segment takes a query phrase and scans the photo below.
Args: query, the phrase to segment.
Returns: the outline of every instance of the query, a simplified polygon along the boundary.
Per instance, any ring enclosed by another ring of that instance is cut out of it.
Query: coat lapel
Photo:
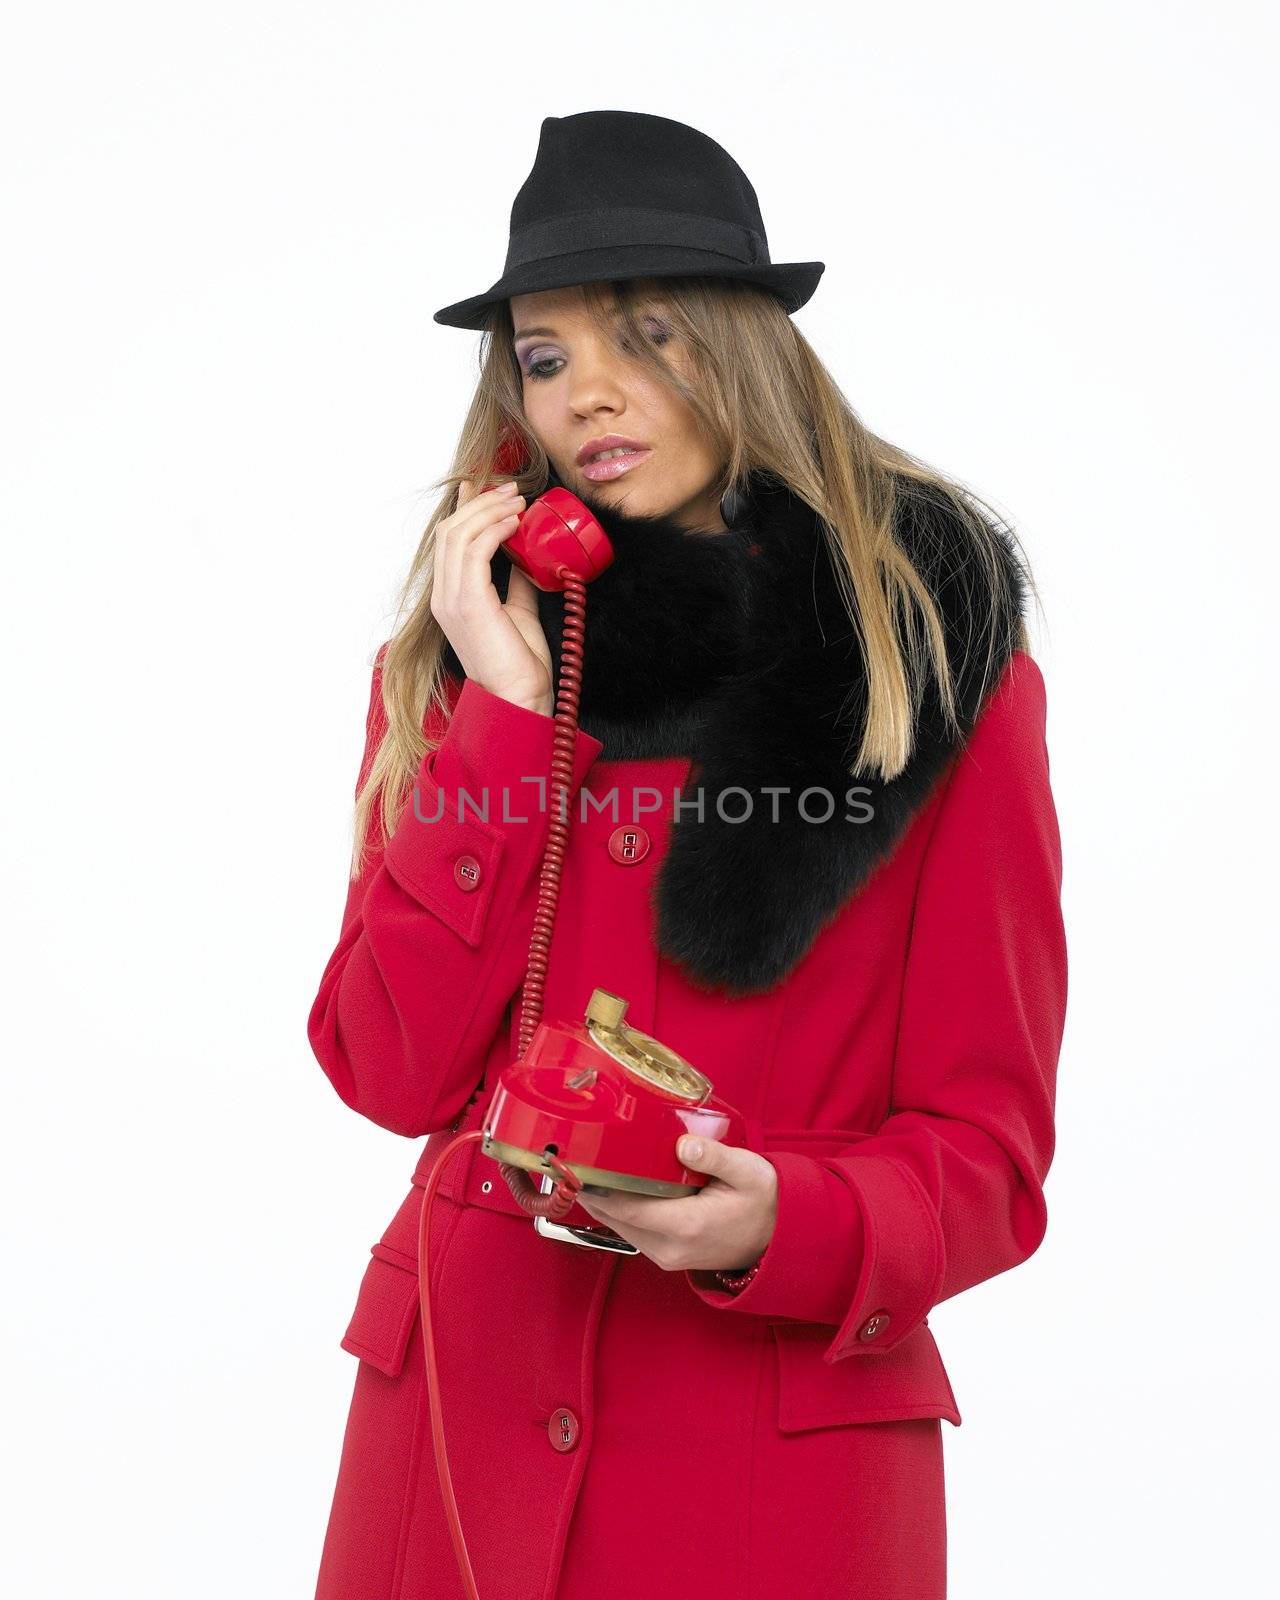
[[[968,734],[1015,647],[1027,584],[1011,540],[997,525],[995,571],[981,569],[959,520],[934,490],[903,481],[897,534],[939,603],[957,682],[958,739],[945,726],[935,683],[928,684],[916,715],[913,755],[897,778],[884,782],[847,776],[868,702],[861,648],[841,598],[826,538],[816,515],[777,479],[759,472],[752,477],[742,516],[729,533],[689,533],[668,518],[631,516],[583,494],[614,546],[615,562],[587,588],[580,727],[602,741],[608,761],[687,755],[693,762],[653,891],[654,937],[659,951],[704,987],[740,994],[766,991],[789,975],[827,923],[891,853]],[[539,613],[559,682],[564,597],[538,591]],[[994,626],[983,640],[967,639],[968,618],[994,602]],[[504,601],[510,564],[499,550],[492,561],[493,581]],[[461,679],[462,665],[446,646],[445,668]]]

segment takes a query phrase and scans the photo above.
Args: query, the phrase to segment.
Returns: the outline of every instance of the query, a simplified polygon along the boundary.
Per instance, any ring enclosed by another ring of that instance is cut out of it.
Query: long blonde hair
[[[700,421],[724,463],[721,494],[762,468],[782,481],[821,518],[852,625],[860,639],[867,675],[868,707],[863,736],[848,775],[888,781],[902,770],[911,756],[916,713],[932,676],[947,720],[956,730],[954,685],[942,620],[924,580],[894,534],[899,498],[918,490],[942,497],[971,535],[972,561],[991,581],[970,583],[965,592],[988,598],[987,610],[966,619],[966,636],[986,651],[982,686],[995,665],[996,614],[1004,569],[997,551],[997,527],[1016,553],[1029,594],[1039,597],[1015,532],[976,493],[868,430],[777,297],[752,285],[724,278],[674,277],[582,285],[587,308],[606,338],[612,335],[605,289],[620,313],[631,360],[676,391]],[[449,705],[442,659],[446,636],[429,608],[436,526],[457,508],[460,482],[491,480],[501,439],[511,430],[525,443],[529,464],[514,476],[529,500],[547,486],[550,463],[525,420],[509,302],[495,305],[479,351],[480,375],[449,471],[430,487],[447,490],[430,516],[398,597],[396,624],[381,659],[382,734],[357,792],[351,876],[358,877],[366,862],[377,797],[382,838],[389,838],[431,743],[424,730],[429,711],[447,719]],[[691,378],[669,363],[643,322],[643,302],[656,293],[664,302],[663,320],[689,353]],[[1026,623],[1020,619],[1015,648],[1027,649]]]

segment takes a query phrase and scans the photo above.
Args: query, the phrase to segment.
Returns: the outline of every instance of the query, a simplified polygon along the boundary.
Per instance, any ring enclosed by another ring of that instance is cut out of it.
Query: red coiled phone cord
[[[565,584],[560,675],[554,717],[555,722],[549,791],[553,797],[522,1002],[517,1058],[523,1056],[541,1017],[556,903],[569,832],[568,809],[574,762],[582,672],[586,594],[583,580],[562,568],[560,575]],[[467,1600],[480,1600],[462,1531],[448,1466],[430,1310],[430,1264],[428,1254],[428,1216],[446,1162],[460,1147],[483,1140],[482,1129],[459,1134],[437,1158],[425,1187],[420,1212],[418,1264],[422,1334],[435,1459],[449,1529]],[[545,1157],[560,1177],[549,1195],[534,1189],[529,1173],[514,1165],[499,1161],[499,1168],[519,1205],[532,1216],[543,1215],[557,1221],[568,1213],[582,1184],[555,1152]]]

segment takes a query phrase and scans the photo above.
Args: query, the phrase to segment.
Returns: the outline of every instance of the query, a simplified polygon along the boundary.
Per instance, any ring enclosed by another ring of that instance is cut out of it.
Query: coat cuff
[[[779,1190],[774,1232],[755,1278],[737,1294],[720,1288],[710,1271],[685,1272],[691,1288],[705,1304],[729,1313],[831,1325],[837,1332],[823,1352],[828,1364],[848,1356],[888,1352],[921,1326],[941,1286],[944,1256],[937,1223],[917,1178],[907,1167],[885,1156],[853,1154],[846,1158],[817,1158],[785,1152],[766,1156],[778,1173]]]
[[[514,704],[465,678],[439,746],[424,756],[413,790],[386,849],[385,862],[393,877],[473,948],[480,944],[495,891],[504,878],[521,884],[540,856],[555,806],[550,774],[555,728],[554,718]],[[569,793],[572,800],[603,747],[602,742],[577,729]]]
[[[839,1324],[845,1316],[850,1285],[855,1281],[862,1256],[862,1228],[858,1205],[847,1185],[818,1159],[791,1152],[778,1152],[764,1157],[776,1168],[778,1188],[774,1230],[754,1279],[737,1293],[720,1288],[713,1272],[705,1270],[686,1271],[685,1276],[693,1291],[707,1304],[730,1313],[761,1316],[771,1319]]]

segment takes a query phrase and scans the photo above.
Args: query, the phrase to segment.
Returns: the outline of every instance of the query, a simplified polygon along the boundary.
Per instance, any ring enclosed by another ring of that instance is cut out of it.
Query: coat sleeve
[[[350,881],[337,944],[329,958],[308,1017],[308,1038],[314,1054],[343,1103],[380,1126],[413,1138],[448,1126],[464,1106],[482,1073],[489,1047],[524,979],[536,904],[540,863],[552,813],[549,779],[555,719],[515,705],[465,678],[444,724],[430,717],[423,731],[439,745],[428,751],[388,843],[374,818],[376,843],[358,879]],[[383,645],[375,663],[359,782],[364,780],[386,726],[380,685]],[[575,795],[603,744],[578,730],[571,793]]]
[[[1060,897],[1062,869],[1059,831],[1049,781],[1043,677],[1030,655],[1016,651],[949,772],[921,870],[906,961],[890,1114],[875,1133],[843,1153],[816,1158],[783,1151],[769,1156],[779,1181],[775,1230],[756,1277],[736,1296],[720,1290],[709,1272],[684,1274],[703,1301],[732,1314],[823,1323],[834,1329],[824,1360],[886,1352],[915,1332],[934,1305],[1029,1258],[1045,1235],[1047,1216],[1042,1186],[1053,1155],[1056,1073],[1066,1011],[1067,955]]]

